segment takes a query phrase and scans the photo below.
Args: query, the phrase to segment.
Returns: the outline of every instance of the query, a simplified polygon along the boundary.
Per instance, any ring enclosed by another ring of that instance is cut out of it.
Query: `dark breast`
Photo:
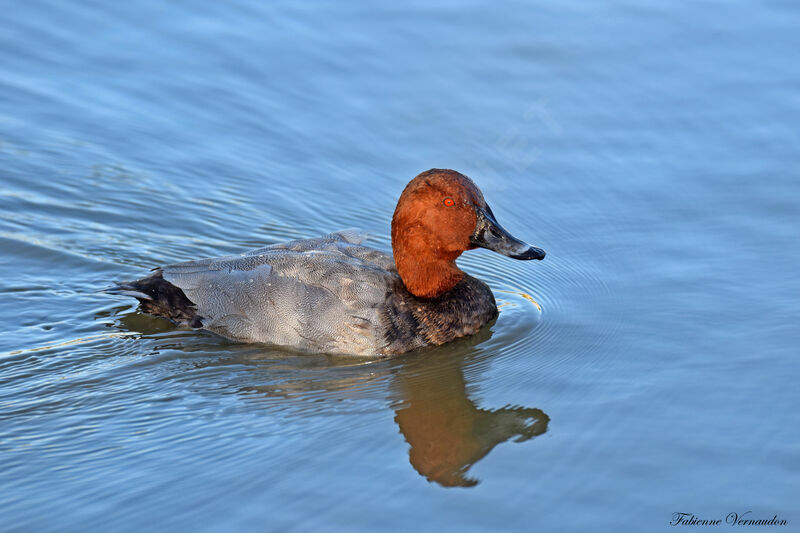
[[[497,316],[498,312],[494,297],[490,289],[486,284],[471,276],[465,275],[463,279],[452,289],[443,295],[430,299],[417,298],[409,292],[398,278],[388,297],[385,310],[386,330],[386,348],[382,351],[386,354],[400,354],[427,345],[440,345],[461,337],[476,333],[485,325]]]

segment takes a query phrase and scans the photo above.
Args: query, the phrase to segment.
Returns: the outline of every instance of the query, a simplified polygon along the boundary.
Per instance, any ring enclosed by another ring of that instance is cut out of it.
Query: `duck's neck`
[[[437,257],[428,250],[423,249],[415,250],[402,246],[397,246],[393,244],[393,248],[395,263],[399,274],[406,288],[415,296],[422,298],[434,298],[448,292],[464,278],[464,272],[459,269],[455,262],[455,257]]]

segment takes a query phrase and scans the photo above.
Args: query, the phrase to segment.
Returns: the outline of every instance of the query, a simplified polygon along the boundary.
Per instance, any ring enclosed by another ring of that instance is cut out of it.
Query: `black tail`
[[[164,280],[162,270],[156,270],[153,274],[140,280],[121,282],[115,287],[106,290],[107,293],[131,296],[139,300],[143,311],[152,315],[168,319],[176,323],[196,328],[202,327],[202,320],[197,314],[195,305],[189,300],[180,288]]]

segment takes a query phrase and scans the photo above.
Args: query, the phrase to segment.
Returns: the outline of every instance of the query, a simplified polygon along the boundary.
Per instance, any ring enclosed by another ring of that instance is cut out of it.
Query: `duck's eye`
[[[443,204],[448,207],[452,207],[455,205],[455,201],[452,198],[448,197],[443,200]]]

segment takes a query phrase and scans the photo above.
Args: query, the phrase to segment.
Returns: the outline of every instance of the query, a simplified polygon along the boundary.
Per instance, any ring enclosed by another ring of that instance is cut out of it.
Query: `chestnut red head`
[[[463,251],[479,247],[483,247],[516,259],[542,259],[546,255],[544,251],[526,244],[510,235],[496,220],[477,186],[467,177],[453,170],[441,169],[431,169],[415,177],[405,188],[399,200],[392,219],[392,244],[396,266],[408,290],[418,297],[429,298],[437,296],[449,290],[463,278],[463,272],[454,264]]]

